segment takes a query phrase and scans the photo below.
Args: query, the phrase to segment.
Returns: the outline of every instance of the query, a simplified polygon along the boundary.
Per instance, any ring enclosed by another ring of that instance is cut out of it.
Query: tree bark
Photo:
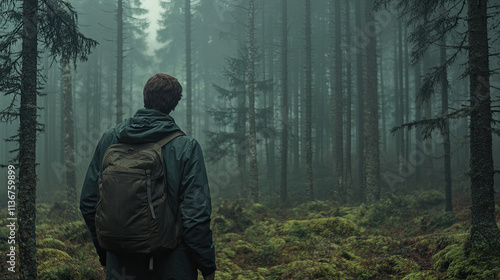
[[[342,201],[345,200],[346,193],[343,182],[343,117],[342,74],[342,56],[341,39],[340,0],[334,0],[333,10],[333,21],[332,19],[334,33],[333,36],[335,38],[332,52],[335,59],[332,62],[330,78],[331,91],[333,94],[332,110],[333,114],[332,118],[334,121],[333,154],[334,168],[333,172],[334,176],[334,186],[337,186]]]
[[[122,109],[123,89],[123,0],[118,0],[117,21],[117,63],[116,86],[116,122],[119,123],[122,121],[123,115]]]
[[[365,112],[364,117],[364,136],[366,141],[364,148],[364,159],[365,157],[364,172],[366,177],[367,201],[372,202],[376,202],[380,200],[380,174],[379,151],[378,104],[377,81],[377,42],[376,37],[372,37],[367,46],[363,51],[363,55],[365,63],[364,72],[364,77],[366,84],[364,95],[364,106]],[[374,20],[371,11],[373,4],[373,0],[367,1],[367,7],[365,10],[365,18],[370,21]]]
[[[185,56],[186,76],[186,84],[185,88],[186,102],[186,131],[187,135],[192,135],[192,77],[191,44],[191,0],[185,0],[185,36],[186,52]]]
[[[468,66],[470,85],[470,103],[471,107],[470,122],[470,165],[471,187],[471,244],[474,251],[482,253],[489,253],[500,254],[500,231],[496,223],[494,211],[495,206],[494,199],[494,170],[492,152],[492,142],[491,125],[492,119],[489,77],[489,61],[487,11],[487,1],[480,1],[468,0],[468,31],[469,47]]]
[[[289,124],[288,117],[288,50],[288,25],[287,0],[282,0],[281,12],[282,16],[281,31],[282,35],[281,40],[281,81],[282,101],[281,116],[282,114],[281,137],[281,173],[280,196],[282,205],[286,205],[287,199],[287,172],[288,162],[287,164],[288,156],[288,128]]]
[[[20,280],[31,280],[37,278],[36,245],[36,233],[35,229],[36,213],[36,147],[37,107],[37,62],[38,50],[37,43],[38,25],[37,20],[38,0],[23,0],[22,23],[23,23],[22,42],[22,69],[21,86],[19,144],[19,166],[17,173],[19,176],[18,208],[19,234],[19,258]]]
[[[73,106],[71,74],[69,59],[65,57],[61,58],[62,76],[62,83],[63,105],[62,112],[63,110],[64,146],[65,172],[67,196],[69,209],[68,210],[68,219],[72,219],[77,217],[77,204],[76,181],[76,173],[74,143],[74,127]]]
[[[364,100],[363,95],[364,91],[363,78],[363,59],[362,50],[358,48],[357,56],[356,60],[357,64],[357,105],[356,118],[357,122],[356,127],[356,146],[357,158],[358,180],[358,193],[360,200],[360,202],[364,202],[366,197],[365,190],[364,157],[363,158],[364,142]],[[362,30],[363,19],[361,15],[363,3],[362,0],[357,0],[355,9],[356,25],[358,29]]]
[[[346,128],[345,163],[345,185],[346,193],[352,186],[352,172],[351,165],[352,167],[351,159],[352,131],[352,71],[351,62],[350,58],[345,60],[346,64]],[[346,42],[347,46],[351,46],[350,15],[350,0],[345,0],[345,6],[346,22],[345,26],[346,38]]]
[[[450,212],[452,211],[452,195],[451,166],[451,156],[450,137],[449,120],[445,119],[445,124],[441,132],[443,139],[444,161],[445,200],[445,211]],[[442,116],[446,116],[448,113],[448,88],[447,69],[445,68],[441,83],[441,112]],[[441,63],[443,66],[446,62],[446,35],[444,35],[441,41],[440,52],[440,57]]]
[[[422,114],[422,110],[421,105],[418,99],[418,94],[421,83],[422,63],[418,62],[415,66],[414,70],[415,72],[415,111],[415,120],[420,120]],[[421,134],[421,129],[417,126],[415,129],[415,151],[416,155],[419,152],[420,146],[423,142]],[[419,184],[422,178],[423,168],[422,164],[415,164],[415,172],[414,181],[415,185]]]
[[[427,178],[431,178],[434,172],[433,167],[433,156],[431,155],[425,157],[424,164],[423,163],[424,170],[424,174]],[[421,105],[423,105],[424,117],[429,120],[432,116],[432,107],[431,98],[430,98]],[[431,64],[430,51],[428,50],[425,54],[423,60],[423,70],[425,76],[431,69]],[[421,141],[425,150],[426,151],[433,151],[433,145],[431,137]]]
[[[311,0],[306,0],[305,36],[306,40],[305,53],[306,58],[305,61],[305,81],[306,85],[305,92],[306,90],[305,103],[305,142],[306,164],[306,195],[309,200],[313,200],[313,181],[312,158],[312,110],[312,77],[311,32]]]
[[[398,19],[397,27],[398,41],[397,45],[397,49],[395,63],[395,69],[398,69],[395,72],[395,82],[397,86],[395,87],[396,105],[396,119],[398,127],[404,123],[403,115],[404,115],[403,108],[404,110],[403,80],[403,46],[402,25],[402,21]],[[396,143],[397,151],[397,158],[398,168],[401,168],[405,160],[404,157],[404,132],[400,129],[397,133],[397,145]]]
[[[249,0],[248,15],[247,47],[248,51],[247,71],[248,79],[248,96],[249,104],[248,108],[249,120],[249,151],[250,155],[249,166],[249,185],[252,201],[256,204],[259,200],[258,170],[257,161],[256,137],[255,114],[255,95],[254,91],[255,81],[255,64],[254,66],[255,58],[255,49],[254,29],[255,13],[254,0]]]

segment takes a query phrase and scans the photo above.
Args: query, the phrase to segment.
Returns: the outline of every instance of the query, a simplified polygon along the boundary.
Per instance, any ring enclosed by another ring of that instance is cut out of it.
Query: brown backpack
[[[156,143],[132,144],[120,143],[112,145],[106,150],[103,160],[103,170],[99,180],[99,198],[96,208],[96,216],[95,221],[98,240],[100,245],[105,249],[111,252],[124,253],[154,253],[160,250],[175,248],[178,244],[182,229],[180,217],[174,215],[168,204],[166,179],[161,148],[176,137],[186,135],[180,130],[169,135]]]

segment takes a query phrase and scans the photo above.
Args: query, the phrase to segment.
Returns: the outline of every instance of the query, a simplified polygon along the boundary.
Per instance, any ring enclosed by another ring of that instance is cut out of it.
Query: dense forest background
[[[363,134],[363,69],[361,53],[370,41],[376,44],[375,63],[368,71],[368,76],[375,75],[377,84],[378,138],[380,157],[380,189],[382,196],[392,193],[402,194],[421,189],[444,190],[444,166],[443,137],[437,129],[428,140],[423,140],[418,129],[389,132],[393,127],[418,120],[442,115],[440,85],[436,84],[427,101],[420,104],[417,94],[423,79],[441,63],[439,46],[430,46],[416,64],[410,54],[416,49],[409,38],[415,27],[406,25],[402,14],[392,7],[381,8],[368,19],[366,3],[362,1],[313,1],[310,7],[310,57],[307,53],[305,29],[306,7],[302,1],[288,2],[286,31],[283,27],[281,1],[255,1],[253,47],[255,51],[255,123],[259,194],[259,201],[272,202],[280,197],[281,159],[286,157],[288,194],[294,202],[306,200],[307,125],[310,129],[311,162],[314,188],[312,199],[324,198],[354,202],[363,201],[363,145],[371,138]],[[192,1],[189,15],[185,13],[186,3],[182,1],[167,1],[155,7],[162,12],[157,31],[148,28],[151,23],[141,1],[123,0],[121,24],[117,25],[117,1],[80,1],[73,3],[78,14],[81,33],[100,42],[85,62],[80,62],[72,70],[71,90],[74,110],[74,139],[76,190],[79,189],[95,146],[103,132],[142,107],[142,88],[149,77],[158,72],[168,73],[178,78],[184,87],[184,97],[172,115],[181,128],[200,141],[204,149],[214,199],[243,197],[248,187],[250,145],[246,141],[249,131],[248,101],[245,90],[247,84],[248,8],[245,1]],[[44,125],[44,131],[38,134],[37,147],[37,191],[41,200],[64,199],[66,195],[66,178],[64,174],[64,117],[61,62],[41,53],[40,74],[45,80],[40,91],[38,121]],[[467,172],[469,168],[468,119],[463,118],[450,121],[451,178],[453,191],[468,191]],[[462,66],[467,60],[466,51],[460,51],[447,72],[449,111],[467,105],[469,82]],[[466,27],[460,24],[455,32],[446,36],[447,56],[455,55],[455,46]],[[5,162],[14,157],[15,142],[1,142],[0,156]],[[1,138],[6,139],[17,133],[18,123],[14,122],[2,125]],[[491,75],[492,96],[498,95],[499,75]],[[499,138],[494,136],[494,155],[500,155]],[[498,49],[498,40],[491,39],[491,53]],[[491,56],[491,68],[498,67],[498,56]],[[12,96],[1,96],[3,105],[9,104]],[[309,121],[307,115],[307,95],[311,99]],[[287,31],[287,48],[283,48],[282,36]],[[493,17],[489,22],[492,29],[497,25],[498,19]],[[117,99],[121,99],[121,114],[117,116]],[[457,6],[450,13],[466,13]],[[283,70],[282,60],[285,50],[287,63]],[[288,146],[286,155],[281,154],[284,143]],[[7,173],[1,172],[0,177],[5,182]],[[492,14],[499,8],[492,2]],[[282,142],[284,128],[286,143]],[[309,57],[310,68],[305,67]],[[0,199],[5,204],[6,195]],[[159,43],[149,40],[154,37]]]
[[[405,195],[440,194],[444,200],[436,204],[444,211],[457,213],[464,208],[454,197],[471,197],[473,202],[487,201],[491,204],[476,204],[476,210],[487,209],[488,215],[472,215],[472,228],[483,220],[497,229],[493,192],[500,190],[500,143],[497,111],[500,106],[500,27],[500,2],[390,0],[268,1],[264,0],[160,1],[155,4],[138,0],[24,1],[39,4],[38,58],[34,57],[37,99],[29,114],[36,120],[29,130],[23,129],[21,87],[24,82],[20,62],[25,55],[20,30],[21,4],[9,0],[1,4],[0,58],[2,63],[0,82],[2,119],[0,159],[2,164],[15,164],[34,157],[20,149],[24,131],[36,132],[36,172],[24,177],[35,187],[37,203],[63,202],[75,208],[85,173],[101,134],[143,107],[142,88],[149,77],[161,71],[179,79],[184,88],[183,98],[172,115],[181,128],[200,142],[204,151],[213,203],[226,212],[245,213],[254,218],[261,218],[263,209],[254,205],[243,211],[230,203],[236,201],[298,209],[300,218],[307,219],[306,209],[335,216],[349,216],[351,210],[330,210],[339,205],[363,207]],[[7,207],[7,188],[1,190],[0,206]],[[7,169],[1,169],[0,180],[8,182]],[[414,202],[395,199],[405,209]],[[500,237],[496,229],[483,236]],[[244,227],[234,216],[233,225]],[[313,200],[329,200],[316,205]]]

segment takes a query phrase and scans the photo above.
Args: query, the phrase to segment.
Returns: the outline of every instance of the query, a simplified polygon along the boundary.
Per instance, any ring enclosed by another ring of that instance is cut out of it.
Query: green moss
[[[252,220],[250,216],[245,214],[243,211],[243,206],[238,202],[234,202],[224,201],[215,207],[214,216],[214,228],[222,233],[231,232],[243,232],[247,227],[251,226],[253,220]]]
[[[253,203],[250,208],[247,210],[246,211],[244,210],[245,213],[253,216],[258,215],[263,215],[267,213],[267,210],[265,206],[261,204],[257,203]]]
[[[435,231],[436,229],[445,228],[452,226],[457,220],[455,214],[451,212],[438,211],[418,218],[421,230],[429,232]]]
[[[312,201],[304,203],[295,208],[296,213],[306,214],[312,212],[330,211],[333,207],[332,206],[332,202],[315,200],[317,201]]]
[[[405,276],[402,280],[438,280],[439,278],[437,272],[431,271],[419,271],[417,272],[409,273],[409,274]]]
[[[63,262],[68,261],[72,259],[67,253],[61,250],[52,248],[42,248],[37,250],[37,259],[41,261],[44,261],[50,259],[55,259],[60,262]]]
[[[500,272],[500,258],[477,256],[470,253],[468,248],[464,247],[466,243],[463,236],[456,236],[455,242],[451,243],[433,256],[434,264],[434,268],[445,273],[445,279],[498,279]]]
[[[355,279],[355,278],[344,272],[338,269],[335,265],[331,263],[326,260],[317,261],[309,260],[303,260],[301,261],[296,261],[289,263],[277,266],[271,267],[269,270],[270,274],[269,279]]]
[[[345,248],[351,251],[355,251],[354,250],[367,255],[371,255],[375,253],[381,254],[397,252],[401,246],[399,241],[395,240],[388,236],[384,236],[374,235],[372,236],[353,236],[346,239],[343,244],[343,248]]]
[[[38,280],[65,280],[82,279],[82,277],[78,270],[74,267],[66,265],[58,265],[51,263],[46,266],[44,262],[45,268],[38,268]]]
[[[243,240],[238,240],[234,245],[233,247],[235,251],[237,254],[248,255],[253,253],[254,252],[254,248],[253,245]]]
[[[49,237],[38,241],[37,239],[37,245],[38,247],[47,248],[52,248],[61,250],[65,250],[67,246],[66,245],[65,243],[57,239],[54,239],[53,237]]]
[[[444,203],[444,195],[442,192],[435,190],[429,190],[431,191],[426,191],[422,192],[417,195],[417,201],[419,208],[423,209],[440,205]]]
[[[336,217],[328,217],[330,218],[325,218],[306,220],[291,220],[286,222],[282,224],[280,228],[280,232],[284,235],[291,235],[299,237],[304,237],[309,235],[314,234],[326,237],[343,236],[348,236],[357,233],[358,229],[356,225],[351,221],[344,218]]]
[[[415,196],[398,196],[392,195],[387,198],[381,201],[370,206],[366,206],[366,212],[365,219],[359,223],[362,225],[379,226],[383,225],[392,226],[398,224],[402,221],[407,221],[412,215],[415,211],[418,202]]]
[[[258,247],[257,253],[255,255],[255,261],[260,264],[269,265],[278,261],[281,257],[281,250],[287,242],[283,239],[278,237],[272,237],[264,244]]]

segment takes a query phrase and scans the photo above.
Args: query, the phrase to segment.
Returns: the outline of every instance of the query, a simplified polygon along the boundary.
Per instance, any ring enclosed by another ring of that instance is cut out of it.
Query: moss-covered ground
[[[343,206],[327,201],[308,202],[288,209],[235,202],[225,202],[215,205],[212,224],[218,264],[217,279],[407,279],[500,279],[500,258],[481,258],[470,254],[467,247],[470,213],[467,195],[454,197],[454,213],[443,213],[443,195],[436,191],[428,191],[417,195],[391,196],[376,204],[351,207]],[[38,274],[40,279],[104,279],[104,273],[97,259],[89,234],[83,221],[64,222],[64,205],[57,204],[39,204],[38,209],[37,244]],[[0,238],[5,240],[8,231],[3,216],[0,222]],[[15,275],[7,271],[7,266],[3,264],[0,279],[15,279]],[[496,206],[497,221],[500,226],[500,207]],[[2,252],[7,252],[7,242],[2,242]],[[2,253],[0,260],[5,264],[7,255]]]

